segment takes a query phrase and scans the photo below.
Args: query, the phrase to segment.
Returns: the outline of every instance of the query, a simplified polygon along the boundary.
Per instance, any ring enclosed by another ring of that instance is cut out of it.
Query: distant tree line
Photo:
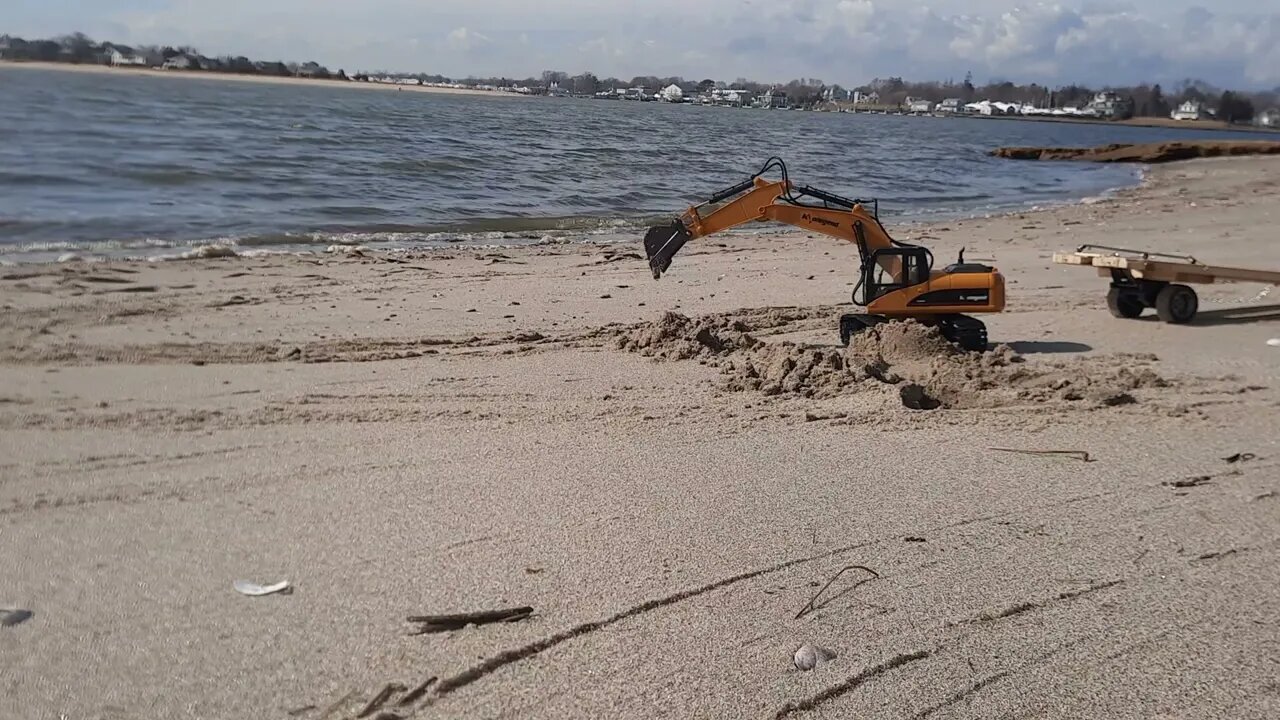
[[[652,92],[676,84],[688,95],[729,88],[744,89],[756,94],[769,90],[785,92],[793,105],[804,107],[849,100],[852,92],[878,95],[878,105],[893,107],[905,105],[908,98],[927,100],[935,103],[954,98],[966,103],[982,100],[1055,108],[1086,106],[1099,92],[1112,92],[1124,99],[1130,116],[1167,118],[1183,102],[1194,101],[1216,111],[1219,119],[1240,123],[1252,121],[1254,113],[1280,105],[1280,89],[1252,93],[1224,90],[1201,80],[1186,79],[1167,89],[1158,84],[1092,87],[1076,84],[1053,87],[996,80],[980,85],[974,84],[971,73],[962,81],[907,81],[899,77],[876,79],[862,86],[846,88],[813,78],[798,78],[785,83],[763,83],[739,77],[732,83],[710,79],[691,81],[681,77],[636,76],[629,79],[612,77],[600,78],[589,71],[574,76],[566,72],[549,70],[536,77],[517,79],[504,77],[452,79],[441,75],[419,76],[426,82],[503,86],[521,85],[542,88],[557,87],[572,94],[591,95],[601,92],[640,87]]]
[[[1085,106],[1098,92],[1111,92],[1126,100],[1132,116],[1167,118],[1174,109],[1188,101],[1200,103],[1207,108],[1217,108],[1217,118],[1230,122],[1250,122],[1255,113],[1280,104],[1280,89],[1251,93],[1225,91],[1201,80],[1185,79],[1168,90],[1157,84],[1091,87],[1075,84],[1051,88],[1034,83],[1022,85],[1007,81],[994,81],[982,86],[975,86],[969,74],[962,82],[908,82],[899,78],[877,79],[857,90],[879,93],[882,103],[898,105],[910,97],[939,102],[948,98],[956,98],[966,103],[981,99],[999,102],[1034,105],[1038,107],[1052,107]]]
[[[789,103],[799,107],[812,107],[830,102],[847,102],[853,92],[876,95],[878,106],[903,107],[909,98],[937,102],[953,98],[965,103],[981,100],[1054,108],[1086,106],[1098,92],[1113,92],[1123,100],[1126,114],[1139,117],[1168,117],[1173,109],[1190,100],[1215,111],[1218,119],[1235,123],[1250,122],[1257,112],[1280,106],[1280,88],[1261,92],[1244,92],[1222,89],[1200,80],[1186,79],[1167,89],[1158,84],[1092,87],[1076,84],[1054,87],[997,80],[976,86],[970,73],[962,80],[912,82],[899,77],[876,79],[864,85],[848,89],[813,78],[801,78],[778,84],[738,78],[731,83],[714,79],[688,80],[682,77],[636,76],[631,78],[599,77],[590,71],[575,75],[551,69],[527,78],[499,77],[454,79],[440,74],[359,73],[350,79],[342,69],[334,73],[315,62],[297,63],[255,61],[243,56],[206,57],[192,47],[150,46],[131,47],[118,43],[96,42],[79,32],[56,39],[31,40],[0,34],[0,59],[89,64],[111,64],[127,57],[127,64],[216,72],[366,81],[378,75],[417,79],[422,83],[504,87],[522,86],[546,93],[555,88],[564,93],[585,96],[640,87],[651,93],[675,84],[688,96],[716,89],[738,88],[759,94],[769,90],[786,93]]]
[[[195,48],[188,46],[157,46],[153,45],[133,46],[112,42],[96,42],[82,33],[75,33],[53,39],[28,40],[7,35],[0,35],[0,59],[15,61],[31,61],[88,65],[120,65],[252,75],[348,80],[345,71],[332,72],[315,62],[298,63],[277,61],[255,61],[243,56],[228,56],[206,57]]]

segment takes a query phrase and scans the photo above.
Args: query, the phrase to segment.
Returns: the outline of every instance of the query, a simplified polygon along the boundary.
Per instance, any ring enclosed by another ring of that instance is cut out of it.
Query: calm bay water
[[[1229,134],[1091,125],[749,110],[641,103],[423,94],[41,71],[0,67],[0,261],[45,261],[66,253],[138,257],[177,255],[199,246],[221,243],[242,251],[320,249],[336,243],[417,247],[455,243],[516,244],[542,240],[632,238],[646,221],[678,213],[692,201],[752,174],[771,154],[786,159],[793,180],[849,196],[879,197],[884,217],[914,219],[975,214],[1084,198],[1137,181],[1133,167],[1003,161],[985,155],[998,145],[1095,145]]]

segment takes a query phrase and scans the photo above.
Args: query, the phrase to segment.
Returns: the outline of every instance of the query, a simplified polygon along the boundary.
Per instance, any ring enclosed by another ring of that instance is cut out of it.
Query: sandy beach
[[[26,61],[18,62],[0,60],[0,70],[49,70],[78,73],[134,76],[184,80],[242,82],[273,85],[295,85],[315,87],[366,89],[396,92],[400,91],[463,95],[475,95],[499,97],[528,97],[513,93],[463,88],[385,84],[381,83],[257,75],[196,71],[181,71],[147,68]]]
[[[1144,185],[1099,201],[1013,215],[888,228],[900,239],[929,245],[941,265],[964,256],[997,266],[1008,278],[1009,310],[986,319],[994,349],[976,358],[941,353],[924,335],[893,331],[854,343],[883,362],[876,371],[832,372],[838,313],[847,312],[858,260],[854,247],[798,233],[720,236],[688,245],[661,281],[652,280],[639,245],[551,244],[515,250],[370,251],[146,263],[73,263],[0,267],[0,536],[0,606],[35,613],[0,633],[0,717],[7,718],[744,718],[1271,718],[1280,706],[1280,347],[1276,290],[1252,284],[1200,285],[1201,316],[1189,327],[1109,316],[1105,281],[1090,270],[1051,264],[1051,253],[1090,243],[1192,254],[1214,264],[1279,269],[1280,157],[1199,160],[1153,168]],[[416,636],[407,616],[532,606],[526,620]],[[805,642],[833,650],[835,658],[803,673],[791,658]],[[233,589],[234,581],[291,582],[292,593],[249,598]],[[904,407],[902,387],[916,382],[943,404],[932,411]]]

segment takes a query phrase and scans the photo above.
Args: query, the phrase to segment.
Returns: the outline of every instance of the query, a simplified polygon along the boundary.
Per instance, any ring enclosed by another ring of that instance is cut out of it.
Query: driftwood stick
[[[1048,450],[1022,449],[995,447],[987,448],[994,451],[1038,455],[1062,455],[1074,457],[1084,462],[1094,462],[1088,451],[1080,450]]]
[[[877,572],[867,567],[860,565],[850,565],[843,568],[838,572],[816,593],[812,596],[808,602],[796,615],[794,619],[799,619],[812,610],[815,602],[841,575],[850,570],[861,570],[869,573],[876,578],[880,577]]]
[[[416,616],[407,617],[407,621],[424,624],[418,634],[462,629],[471,624],[477,625],[501,622],[513,622],[523,620],[530,616],[533,612],[533,608],[528,606],[514,608],[466,613]]]

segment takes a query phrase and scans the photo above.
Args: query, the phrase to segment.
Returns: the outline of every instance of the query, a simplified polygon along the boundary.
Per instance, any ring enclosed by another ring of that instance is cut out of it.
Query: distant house
[[[198,62],[193,58],[185,54],[178,54],[165,61],[162,67],[167,70],[192,70],[200,68]]]
[[[132,48],[122,45],[104,44],[102,48],[102,57],[106,64],[117,67],[128,66],[144,66],[148,64],[145,57],[135,52]]]
[[[710,96],[710,101],[712,104],[732,107],[741,107],[752,104],[753,99],[751,91],[742,89],[729,88],[731,89],[712,89]]]
[[[674,103],[679,103],[684,101],[684,93],[680,86],[675,84],[671,84],[661,90],[658,94],[660,99],[665,102]]]
[[[789,107],[789,98],[785,92],[775,89],[769,89],[760,98],[760,104],[762,108],[777,109],[785,109]]]
[[[1280,128],[1280,109],[1272,108],[1258,114],[1255,118],[1255,124],[1261,127],[1274,128]]]
[[[225,71],[230,69],[227,59],[219,57],[209,57],[201,56],[196,59],[200,69],[208,71]]]
[[[936,108],[938,112],[956,114],[964,112],[964,107],[959,98],[946,98]]]
[[[256,69],[262,74],[278,76],[287,76],[291,74],[289,67],[282,62],[277,61],[275,62],[263,62],[255,63]],[[385,82],[386,78],[379,81]]]
[[[111,52],[110,57],[110,64],[114,66],[146,66],[148,61],[144,57],[132,54],[126,54],[117,49]]]
[[[855,105],[872,105],[879,104],[880,100],[880,96],[878,92],[873,91],[869,93],[864,93],[860,91],[854,91],[852,98]]]
[[[934,104],[930,101],[926,99],[907,98],[906,103],[908,112],[915,114],[928,114],[933,112],[934,108]]]
[[[303,64],[299,66],[295,74],[299,77],[310,78],[327,78],[330,74],[324,67],[315,62],[311,61]]]
[[[825,102],[834,102],[847,100],[851,97],[851,93],[837,86],[832,86],[824,89],[822,96]]]
[[[1113,92],[1101,92],[1096,94],[1091,102],[1086,106],[1085,110],[1091,110],[1096,116],[1111,119],[1116,119],[1128,117],[1132,115],[1131,101]]]
[[[1175,120],[1200,120],[1205,119],[1209,116],[1202,103],[1192,100],[1188,100],[1180,105],[1171,112],[1171,118]]]
[[[1023,111],[1023,107],[1017,104],[986,100],[966,104],[963,111],[967,113],[988,116],[1009,116],[1021,114]]]

